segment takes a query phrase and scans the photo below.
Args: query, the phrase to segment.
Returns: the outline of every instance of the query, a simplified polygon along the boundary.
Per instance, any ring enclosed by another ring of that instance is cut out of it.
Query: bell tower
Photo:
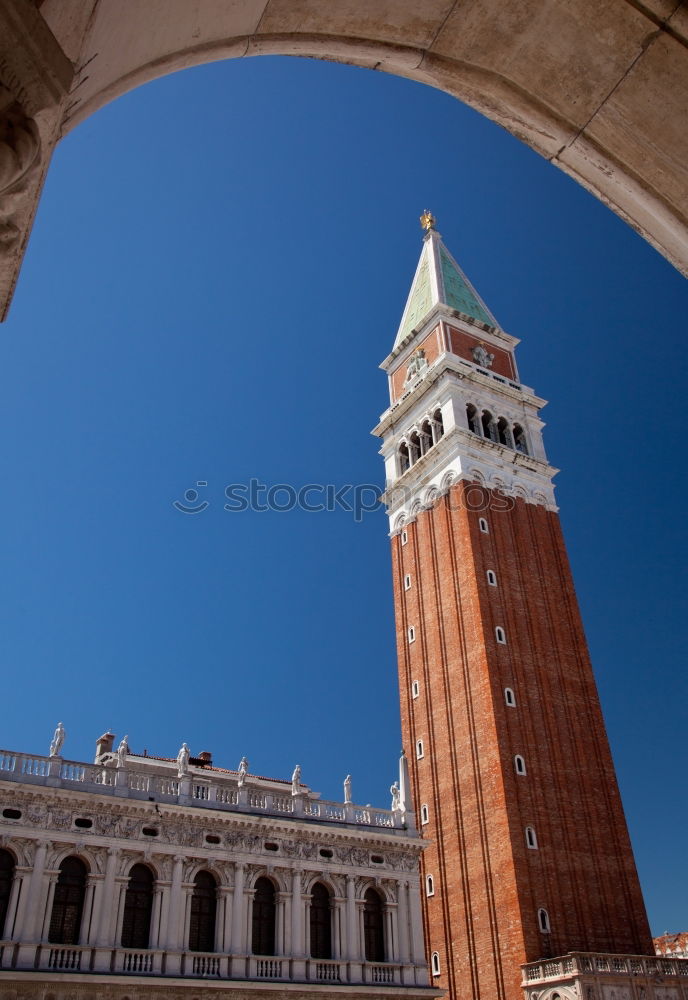
[[[551,484],[556,472],[545,455],[540,412],[546,403],[521,381],[515,359],[517,340],[503,330],[444,245],[429,212],[420,217],[426,236],[393,349],[381,366],[389,376],[390,404],[374,432],[381,438],[386,471],[386,500],[390,519],[403,743],[411,766],[411,782],[419,826],[428,842],[423,861],[424,920],[434,979],[453,1000],[515,1000],[522,997],[520,965],[571,951],[652,954],[652,943]]]

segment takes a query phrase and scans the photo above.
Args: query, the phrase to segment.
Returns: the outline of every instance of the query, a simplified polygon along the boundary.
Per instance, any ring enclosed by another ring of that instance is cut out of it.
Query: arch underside
[[[14,222],[24,231],[8,250],[18,267],[40,187],[55,141],[105,104],[129,90],[166,73],[219,59],[274,55],[314,57],[393,73],[441,89],[477,109],[570,175],[620,215],[681,270],[688,274],[688,53],[688,14],[676,0],[578,0],[523,0],[518,5],[489,0],[428,0],[422,5],[405,0],[350,0],[334,4],[327,0],[152,0],[144,5],[133,0],[45,0],[29,13],[21,0],[0,0],[0,28],[8,10],[12,13],[13,73],[0,69],[0,81],[17,89],[17,46],[36,47],[47,27],[44,64],[53,75],[53,104],[45,93],[28,109],[41,134],[41,165],[27,185],[23,217],[14,200]],[[0,225],[4,222],[0,170]],[[7,296],[7,249],[3,278]]]

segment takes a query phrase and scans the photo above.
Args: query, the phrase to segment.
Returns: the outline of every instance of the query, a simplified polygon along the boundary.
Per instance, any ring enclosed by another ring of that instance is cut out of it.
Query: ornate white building
[[[208,753],[193,759],[184,746],[176,760],[132,755],[124,739],[115,753],[112,733],[100,738],[94,764],[64,760],[58,731],[48,757],[0,751],[0,999],[37,998],[41,1000],[132,1000],[152,996],[204,998],[228,992],[232,997],[404,996],[416,1000],[440,995],[431,985],[425,960],[420,906],[419,859],[422,847],[408,803],[405,761],[403,757],[391,811],[353,804],[350,781],[345,782],[345,802],[326,802],[301,781],[298,767],[290,782],[252,776],[244,760],[236,772],[213,767]]]

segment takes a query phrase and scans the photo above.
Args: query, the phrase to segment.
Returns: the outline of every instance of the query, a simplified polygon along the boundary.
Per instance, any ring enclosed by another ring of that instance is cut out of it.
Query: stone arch
[[[225,866],[216,865],[214,861],[210,859],[195,859],[189,866],[185,872],[185,881],[192,883],[199,872],[206,872],[214,878],[218,886],[227,886],[231,884],[228,879],[228,872]]]
[[[430,486],[425,492],[423,500],[423,506],[428,508],[432,507],[439,498],[440,494],[438,488],[434,486]]]
[[[6,191],[18,190],[25,206],[9,206],[12,246],[3,262],[1,294],[7,304],[31,222],[31,204],[38,194],[56,134],[63,134],[117,97],[157,77],[205,62],[262,55],[290,55],[323,59],[383,70],[447,92],[502,126],[584,186],[628,222],[683,272],[688,272],[688,207],[686,203],[688,133],[679,127],[688,93],[688,58],[684,28],[648,8],[618,4],[570,4],[528,0],[510,9],[500,5],[400,5],[392,19],[363,0],[352,0],[343,7],[323,0],[307,0],[299,6],[264,0],[228,5],[200,5],[172,0],[163,5],[129,4],[123,14],[120,4],[66,5],[56,0],[47,0],[27,6],[25,36],[40,39],[51,80],[22,78],[22,53],[8,48],[9,69],[4,81],[16,103],[17,133],[33,138]],[[4,161],[16,163],[18,151],[3,142]],[[26,174],[24,159],[36,168]],[[40,153],[32,158],[29,146]]]
[[[384,905],[397,902],[395,882],[392,886],[388,880],[377,880],[371,877],[361,879],[357,888],[357,899],[363,900],[367,891],[371,889],[378,893]]]
[[[442,478],[441,482],[440,491],[443,493],[450,489],[452,485],[456,482],[456,476],[454,472],[448,471]]]
[[[259,879],[264,878],[272,882],[276,893],[290,891],[287,874],[276,870],[271,870],[267,868],[257,868],[250,873],[250,877],[246,881],[246,888],[251,891],[255,890],[255,886]]]
[[[62,845],[53,852],[49,863],[49,867],[56,870],[65,859],[69,857],[74,857],[79,859],[86,867],[88,873],[91,874],[99,870],[94,858],[92,854],[86,849],[79,845]]]

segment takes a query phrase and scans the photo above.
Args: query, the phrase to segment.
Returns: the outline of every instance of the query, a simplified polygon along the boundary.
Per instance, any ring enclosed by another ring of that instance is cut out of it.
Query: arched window
[[[525,830],[527,847],[530,849],[537,849],[538,847],[537,837],[534,828],[528,825]]]
[[[434,437],[435,442],[439,440],[444,434],[443,418],[441,409],[439,407],[433,414],[432,421],[433,425]]]
[[[426,877],[426,896],[430,897],[434,895],[434,877],[429,873]]]
[[[489,528],[487,520],[484,518],[479,518],[479,530],[483,533],[489,533]]]
[[[383,905],[380,896],[376,890],[369,888],[364,895],[364,927],[365,957],[367,962],[385,962],[384,926],[383,921]]]
[[[415,627],[411,625],[408,629],[408,642],[411,643],[415,641],[416,637]]]
[[[318,959],[332,959],[331,910],[330,893],[322,883],[316,882],[312,889],[310,911],[310,949],[311,957]]]
[[[421,807],[421,824],[425,825],[429,823],[429,808],[427,804],[423,804]]]
[[[483,410],[481,420],[483,435],[486,439],[495,441],[497,439],[496,428],[493,416],[488,410]]]
[[[515,707],[516,703],[515,694],[511,688],[507,687],[504,691],[506,704],[510,707]]]
[[[80,932],[86,886],[87,868],[79,858],[67,857],[60,864],[57,882],[55,886],[48,938],[50,943],[75,945],[79,943]]]
[[[189,938],[189,951],[211,952],[215,950],[215,934],[217,885],[214,876],[206,871],[199,871],[194,879],[194,887],[191,900]]]
[[[432,952],[431,962],[432,976],[435,977],[440,975],[440,958],[438,952]]]
[[[468,403],[466,407],[467,422],[469,430],[475,434],[480,436],[481,432],[481,426],[476,407],[472,404]]]
[[[516,755],[514,758],[514,762],[515,770],[518,775],[527,775],[526,766],[524,758],[520,755]]]
[[[538,920],[540,929],[542,933],[549,933],[551,928],[550,929],[550,925],[549,916],[547,910],[543,908],[538,908]]]
[[[513,428],[514,447],[518,451],[524,454],[528,454],[528,451],[526,437],[524,429],[519,424],[515,424]]]
[[[410,436],[409,441],[409,447],[410,463],[412,467],[417,462],[421,455],[421,446],[419,436],[417,432],[413,432]]]
[[[5,924],[11,891],[15,870],[15,860],[11,853],[5,850],[0,850],[0,939],[5,936],[9,936],[9,929],[5,929]]]
[[[489,585],[496,587],[497,585],[497,580],[496,575],[494,571],[489,568],[486,572],[487,581]]]
[[[499,443],[508,447],[512,448],[514,445],[512,434],[508,423],[504,417],[500,417],[497,422],[497,435]]]
[[[151,871],[146,865],[136,864],[130,869],[128,886],[126,891],[121,939],[122,948],[148,949],[149,945],[153,895],[154,877]]]
[[[432,429],[431,425],[429,420],[425,420],[422,425],[420,431],[421,453],[424,454],[431,448],[434,443]]]
[[[506,637],[504,629],[500,626],[496,626],[495,631],[496,641],[500,644],[506,644]]]
[[[423,741],[419,739],[416,743],[416,755],[417,759],[422,759],[424,756],[424,748]]]
[[[266,877],[261,877],[256,880],[253,903],[252,928],[252,953],[260,955],[275,955],[275,925],[276,911],[275,888],[272,882]]]
[[[399,447],[398,453],[399,467],[399,474],[403,474],[410,466],[409,450],[406,443],[402,442]]]

